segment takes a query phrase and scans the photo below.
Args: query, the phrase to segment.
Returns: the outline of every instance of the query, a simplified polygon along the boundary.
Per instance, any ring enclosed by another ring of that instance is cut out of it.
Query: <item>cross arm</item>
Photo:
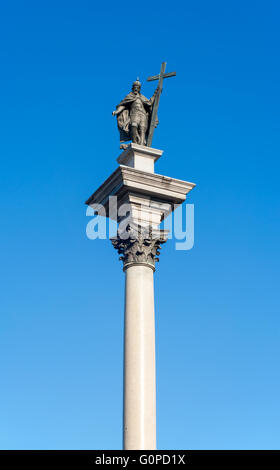
[[[148,81],[152,81],[159,80],[160,76],[159,75],[155,75],[155,76],[148,77],[147,80]]]
[[[169,77],[176,76],[176,72],[172,72],[168,73],[165,73],[163,76],[163,78],[168,78]]]
[[[158,80],[160,79],[160,75],[154,75],[156,76],[151,76],[147,78],[147,81],[153,81]],[[164,74],[161,76],[164,78],[173,77],[171,76],[176,76],[176,72],[172,72]]]

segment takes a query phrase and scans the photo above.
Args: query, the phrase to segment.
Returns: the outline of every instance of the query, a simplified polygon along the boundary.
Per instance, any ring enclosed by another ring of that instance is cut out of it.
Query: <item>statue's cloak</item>
[[[148,133],[150,125],[150,120],[152,112],[152,105],[150,101],[145,96],[140,94],[136,95],[132,92],[131,92],[117,105],[116,109],[121,106],[124,106],[125,108],[117,117],[118,128],[120,133],[120,142],[123,142],[131,140],[130,127],[130,108],[132,103],[138,98],[140,98],[144,106],[146,112],[148,124],[147,129],[146,135]]]

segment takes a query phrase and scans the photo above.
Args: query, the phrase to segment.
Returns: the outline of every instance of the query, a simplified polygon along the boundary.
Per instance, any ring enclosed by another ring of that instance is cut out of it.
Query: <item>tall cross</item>
[[[151,147],[154,131],[155,128],[157,124],[157,114],[159,105],[160,97],[162,91],[163,79],[169,77],[176,76],[176,72],[166,73],[165,72],[167,62],[162,62],[161,67],[160,74],[158,75],[152,76],[147,78],[147,81],[153,81],[158,80],[158,92],[155,98],[155,99],[152,112],[151,120],[149,129],[147,141],[147,147]]]

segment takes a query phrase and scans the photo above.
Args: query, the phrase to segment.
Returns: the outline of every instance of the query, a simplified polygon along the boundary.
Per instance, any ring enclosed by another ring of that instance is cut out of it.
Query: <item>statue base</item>
[[[120,155],[117,160],[120,165],[110,176],[93,194],[86,202],[87,205],[100,204],[104,206],[106,212],[106,216],[120,223],[127,219],[127,223],[133,223],[137,225],[150,226],[154,229],[158,228],[159,224],[179,205],[183,203],[187,195],[196,184],[154,173],[154,164],[161,156],[164,151],[147,147],[132,143],[127,150]],[[125,204],[129,206],[129,214],[125,214],[121,209]]]
[[[151,148],[152,147],[143,146],[133,143],[131,143],[120,155],[117,160],[120,165],[124,165],[133,168],[143,171],[154,173],[154,165],[156,161],[160,158],[163,152],[162,150]]]

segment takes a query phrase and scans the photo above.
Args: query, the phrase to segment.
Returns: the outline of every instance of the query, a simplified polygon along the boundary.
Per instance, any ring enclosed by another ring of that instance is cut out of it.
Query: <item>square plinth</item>
[[[156,161],[160,158],[163,152],[162,150],[156,149],[149,147],[143,146],[133,143],[131,143],[126,150],[121,153],[117,160],[120,165],[123,165],[143,171],[154,173],[154,165]]]

